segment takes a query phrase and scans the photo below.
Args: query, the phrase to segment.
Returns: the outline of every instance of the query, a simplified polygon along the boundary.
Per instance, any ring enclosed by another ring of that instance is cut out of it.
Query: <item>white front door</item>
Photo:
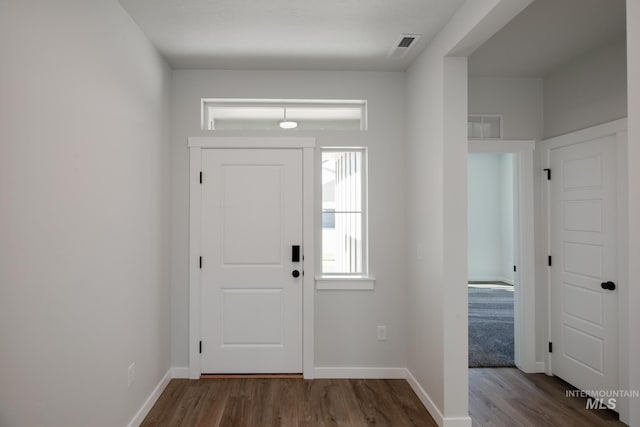
[[[202,155],[202,282],[201,317],[202,350],[201,373],[302,373],[302,254],[299,262],[293,262],[292,246],[302,246],[302,150],[288,149],[204,149]],[[299,276],[294,278],[294,270],[299,272]]]
[[[617,369],[617,355],[618,291],[614,288],[616,280],[616,202],[615,137],[608,137],[551,150],[551,250],[552,256],[551,279],[551,334],[553,347],[551,357],[552,372],[581,390],[613,390],[618,388]]]

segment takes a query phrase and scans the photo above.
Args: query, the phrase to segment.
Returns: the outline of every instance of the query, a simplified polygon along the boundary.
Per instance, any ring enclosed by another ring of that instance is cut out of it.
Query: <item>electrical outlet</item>
[[[128,367],[128,387],[130,387],[133,383],[135,380],[135,362]]]
[[[379,341],[383,341],[387,339],[387,330],[386,325],[381,325],[377,327],[377,338]]]

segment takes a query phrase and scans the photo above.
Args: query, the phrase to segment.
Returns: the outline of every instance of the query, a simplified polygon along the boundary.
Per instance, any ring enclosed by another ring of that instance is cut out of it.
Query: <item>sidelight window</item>
[[[366,166],[366,150],[361,148],[348,149],[326,148],[322,150],[322,274],[326,276],[334,275],[345,276],[362,276],[367,274],[367,243],[366,188],[367,175]]]

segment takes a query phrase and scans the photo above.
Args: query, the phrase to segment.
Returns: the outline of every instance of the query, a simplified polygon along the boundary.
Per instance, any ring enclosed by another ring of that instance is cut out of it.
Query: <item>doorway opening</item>
[[[468,159],[468,275],[469,367],[515,367],[514,294],[515,279],[514,244],[514,155],[510,153],[470,153]]]

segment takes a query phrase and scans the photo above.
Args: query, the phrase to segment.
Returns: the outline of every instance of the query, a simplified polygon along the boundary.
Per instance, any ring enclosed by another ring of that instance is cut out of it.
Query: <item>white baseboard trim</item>
[[[407,368],[406,373],[406,379],[409,384],[420,400],[439,426],[443,427],[444,419],[443,415],[426,392]]]
[[[406,379],[409,384],[429,413],[440,427],[472,427],[472,421],[469,416],[463,417],[445,417],[416,379],[407,368],[406,371]]]
[[[320,379],[326,379],[330,378],[339,379],[405,379],[407,371],[406,368],[402,368],[364,367],[316,367],[314,370],[315,378]]]
[[[514,283],[513,279],[508,278],[504,277],[499,281],[501,281],[510,285],[514,285]]]
[[[171,368],[172,378],[175,379],[189,379],[189,368],[187,367],[173,367]]]
[[[473,276],[468,278],[468,282],[503,282],[508,284],[513,285],[513,279],[501,276]]]
[[[445,417],[443,425],[443,427],[472,427],[472,421],[471,419],[468,415],[467,417]]]
[[[169,369],[167,372],[138,411],[130,422],[129,421],[128,427],[138,427],[143,421],[166,387],[172,378],[172,369]]]
[[[521,371],[527,374],[544,373],[546,372],[545,367],[545,363],[543,362],[529,362],[531,363],[527,363],[520,365],[516,362],[516,367]]]

